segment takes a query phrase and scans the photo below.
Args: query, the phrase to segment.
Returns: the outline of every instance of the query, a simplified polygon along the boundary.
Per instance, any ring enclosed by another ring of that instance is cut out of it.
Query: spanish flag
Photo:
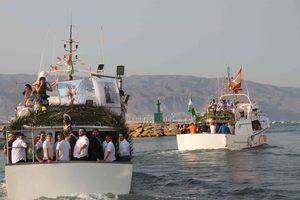
[[[242,66],[241,66],[234,78],[231,80],[228,86],[229,88],[230,89],[236,92],[236,91],[241,90],[242,90],[241,84],[242,80]]]

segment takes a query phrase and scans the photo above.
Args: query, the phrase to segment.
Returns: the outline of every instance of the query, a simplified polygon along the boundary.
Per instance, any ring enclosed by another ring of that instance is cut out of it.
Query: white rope
[[[40,59],[39,69],[37,74],[39,74],[40,73],[42,69],[42,65],[44,57],[44,55],[46,47],[46,43],[49,33],[50,30],[48,30],[45,36],[44,40],[44,44]]]

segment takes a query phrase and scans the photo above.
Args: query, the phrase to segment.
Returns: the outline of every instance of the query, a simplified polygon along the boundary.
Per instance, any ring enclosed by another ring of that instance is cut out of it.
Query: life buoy
[[[259,139],[260,143],[264,143],[267,142],[267,135],[263,134],[261,134]]]

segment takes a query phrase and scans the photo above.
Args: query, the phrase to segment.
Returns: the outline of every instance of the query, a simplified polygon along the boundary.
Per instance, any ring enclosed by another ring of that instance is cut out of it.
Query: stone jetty
[[[167,122],[159,124],[152,123],[132,122],[130,123],[128,123],[127,126],[129,131],[129,135],[132,137],[151,137],[170,136],[174,136],[178,133],[180,133],[180,131],[177,126],[177,123],[167,123]]]

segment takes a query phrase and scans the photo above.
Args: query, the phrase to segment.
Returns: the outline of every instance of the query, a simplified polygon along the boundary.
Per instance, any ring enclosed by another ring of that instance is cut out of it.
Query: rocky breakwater
[[[177,124],[175,123],[161,123],[163,124],[147,123],[133,122],[127,124],[129,132],[129,135],[132,137],[150,137],[169,136],[173,136],[180,132],[181,131],[177,128]]]

